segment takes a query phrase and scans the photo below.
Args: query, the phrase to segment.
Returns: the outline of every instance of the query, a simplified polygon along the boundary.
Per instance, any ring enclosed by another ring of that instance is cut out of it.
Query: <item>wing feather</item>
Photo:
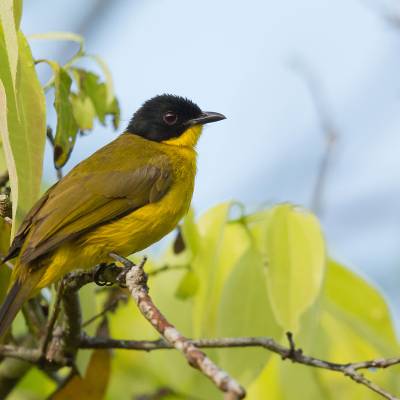
[[[23,222],[24,229],[18,244],[21,249],[21,259],[22,263],[28,263],[56,248],[62,243],[78,236],[87,231],[153,202],[159,201],[168,190],[172,182],[172,172],[168,157],[162,153],[155,153],[145,146],[141,138],[133,140],[125,134],[81,163],[49,191],[34,212],[29,213],[29,219]],[[115,153],[111,156],[110,152],[120,151],[117,163]],[[140,157],[134,157],[137,150],[142,153]],[[106,167],[103,162],[109,162]]]

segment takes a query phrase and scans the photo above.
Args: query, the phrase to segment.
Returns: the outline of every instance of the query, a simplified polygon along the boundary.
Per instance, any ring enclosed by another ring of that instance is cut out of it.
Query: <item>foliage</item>
[[[181,332],[190,337],[268,336],[285,343],[285,331],[292,330],[295,334],[296,343],[308,353],[330,361],[345,362],[392,356],[400,350],[387,306],[382,296],[369,282],[329,256],[318,219],[308,211],[290,204],[280,204],[233,220],[231,216],[238,203],[225,203],[212,208],[196,221],[192,210],[181,224],[180,247],[171,242],[163,257],[149,261],[150,269],[166,268],[163,273],[153,274],[149,283],[155,302]],[[3,149],[0,155],[0,166],[9,170],[15,227],[39,195],[45,135],[44,91],[54,88],[57,123],[54,145],[54,163],[60,169],[68,159],[76,140],[77,131],[92,130],[95,117],[104,125],[107,115],[112,115],[114,127],[118,126],[119,111],[109,73],[103,62],[96,58],[105,73],[106,82],[101,82],[97,74],[74,66],[77,60],[86,56],[81,36],[63,33],[36,35],[32,39],[74,40],[79,43],[79,50],[65,66],[54,61],[42,60],[52,67],[53,77],[42,89],[37,78],[29,46],[19,28],[21,5],[18,1],[4,0],[0,6],[0,129]],[[86,351],[81,351],[77,362],[83,377],[74,376],[52,398],[59,399],[83,396],[100,399],[107,389],[107,399],[124,398],[152,393],[161,388],[169,388],[167,399],[185,399],[193,395],[200,399],[218,398],[219,394],[209,381],[187,365],[181,355],[173,351],[161,351],[146,353],[118,350],[111,356],[108,351]],[[240,349],[215,349],[206,353],[248,388],[248,399],[297,399],[300,392],[307,399],[329,399],[333,398],[374,399],[377,395],[333,372],[308,368],[283,361],[265,350],[244,348]],[[111,338],[152,339],[158,337],[130,301],[109,316]],[[36,368],[32,368],[11,395],[11,399],[41,399],[53,393],[56,385],[48,376]],[[102,310],[107,290],[96,290],[93,284],[80,293],[84,321]],[[366,375],[393,393],[400,392],[396,367],[383,371],[367,371]],[[0,251],[4,254],[10,235],[8,224],[0,220]],[[5,295],[9,273],[3,264],[0,268],[0,299]],[[53,307],[54,295],[44,297]],[[84,329],[91,334],[93,324]]]

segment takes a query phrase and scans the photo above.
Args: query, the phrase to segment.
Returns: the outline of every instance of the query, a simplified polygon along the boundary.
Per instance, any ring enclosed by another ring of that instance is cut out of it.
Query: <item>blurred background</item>
[[[198,214],[217,203],[233,199],[244,203],[249,212],[271,203],[290,201],[314,209],[320,216],[331,253],[379,286],[390,303],[398,328],[400,324],[400,297],[398,289],[400,282],[400,159],[400,7],[395,1],[325,0],[280,1],[264,0],[233,1],[141,0],[57,0],[26,0],[21,29],[27,34],[51,31],[71,31],[85,36],[87,52],[100,55],[109,65],[122,110],[121,131],[126,126],[131,115],[146,99],[164,92],[188,96],[206,110],[222,112],[229,118],[219,124],[207,127],[198,147],[199,155],[198,176],[193,205]],[[92,134],[79,139],[66,170],[119,134],[99,125]],[[75,44],[60,42],[32,42],[34,56],[62,61],[68,59],[76,48]],[[49,182],[55,180],[51,152],[47,151],[44,179]],[[49,71],[44,67],[40,71],[43,81],[48,77]]]

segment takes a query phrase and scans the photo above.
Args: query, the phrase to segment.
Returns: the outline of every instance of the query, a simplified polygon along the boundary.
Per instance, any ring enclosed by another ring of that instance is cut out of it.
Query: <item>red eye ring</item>
[[[171,126],[175,124],[177,122],[178,118],[177,114],[173,113],[175,112],[167,111],[163,116],[163,120],[167,125]]]

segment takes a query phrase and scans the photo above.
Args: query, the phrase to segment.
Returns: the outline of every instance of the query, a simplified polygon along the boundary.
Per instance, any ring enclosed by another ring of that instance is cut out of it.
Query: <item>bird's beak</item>
[[[222,114],[215,112],[203,112],[199,117],[195,118],[192,119],[186,122],[186,125],[190,126],[197,125],[203,125],[209,123],[216,122],[227,118]]]

